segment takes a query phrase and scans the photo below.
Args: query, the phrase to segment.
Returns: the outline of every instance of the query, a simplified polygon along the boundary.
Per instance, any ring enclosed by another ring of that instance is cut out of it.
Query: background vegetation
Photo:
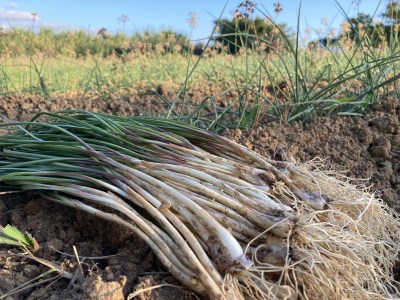
[[[111,34],[104,28],[94,35],[82,31],[68,32],[56,32],[49,28],[41,28],[39,32],[15,28],[8,31],[0,30],[0,94],[5,95],[18,94],[22,95],[33,94],[48,98],[57,95],[97,95],[103,98],[154,91],[162,85],[176,94],[172,99],[164,99],[175,112],[176,101],[186,102],[188,90],[203,87],[208,91],[210,86],[218,86],[218,95],[208,95],[198,100],[199,105],[174,114],[179,118],[217,131],[226,128],[250,128],[262,123],[276,120],[286,122],[308,122],[318,115],[358,115],[382,97],[392,95],[398,96],[400,47],[399,42],[399,4],[391,0],[382,14],[372,16],[361,13],[354,17],[347,16],[340,29],[331,28],[323,21],[324,31],[301,33],[299,26],[293,33],[283,24],[276,22],[282,7],[278,2],[275,6],[275,15],[272,19],[251,0],[240,3],[233,19],[220,19],[215,22],[215,30],[206,42],[193,44],[187,36],[170,31],[137,33],[131,36],[120,34]],[[215,99],[229,93],[231,102],[222,105]]]

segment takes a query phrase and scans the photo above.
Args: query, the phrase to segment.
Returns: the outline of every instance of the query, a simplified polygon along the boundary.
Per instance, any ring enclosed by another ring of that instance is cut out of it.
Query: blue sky
[[[226,0],[201,1],[197,0],[162,1],[158,0],[136,1],[125,1],[121,0],[105,1],[83,0],[16,0],[14,1],[0,1],[0,25],[4,27],[32,27],[32,12],[39,14],[34,26],[37,28],[41,26],[50,26],[58,30],[73,30],[79,28],[94,32],[103,27],[113,32],[124,31],[128,34],[137,31],[148,29],[156,31],[166,28],[189,35],[194,40],[205,38],[211,34],[214,20],[222,13]],[[320,23],[323,18],[327,18],[328,24],[338,28],[343,18],[334,0],[303,0],[301,12],[301,29],[305,30],[307,26],[314,29],[322,29],[326,26]],[[371,14],[376,10],[379,0],[337,0],[350,17],[356,15],[358,10]],[[277,21],[287,23],[291,28],[296,29],[297,16],[300,0],[281,0],[283,10],[279,15]],[[274,15],[274,0],[255,1],[260,9]],[[240,1],[229,0],[223,17],[231,18],[235,9]],[[197,26],[191,31],[188,22],[191,12],[195,12],[198,17]],[[130,19],[124,24],[117,19],[125,13]],[[379,9],[381,13],[388,0],[383,0]]]

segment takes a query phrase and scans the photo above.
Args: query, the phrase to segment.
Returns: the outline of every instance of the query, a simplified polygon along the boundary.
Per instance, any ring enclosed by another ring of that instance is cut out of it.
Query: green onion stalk
[[[39,113],[31,121],[0,124],[10,132],[0,136],[0,190],[35,190],[44,198],[81,210],[129,228],[151,247],[163,265],[183,284],[197,293],[213,299],[295,299],[300,296],[307,298],[303,285],[309,285],[318,290],[309,276],[304,276],[303,272],[315,272],[312,266],[321,255],[339,247],[346,249],[346,257],[356,252],[342,241],[328,251],[326,241],[318,240],[310,244],[309,240],[319,230],[321,235],[332,229],[324,218],[333,219],[346,214],[334,209],[335,194],[322,192],[320,181],[327,181],[290,162],[271,161],[226,138],[172,120],[143,117],[122,117],[79,111],[62,111],[58,113]],[[377,284],[373,290],[382,290],[383,284]],[[301,217],[300,212],[307,212],[308,218]],[[392,254],[397,251],[394,246],[390,250]],[[391,241],[395,238],[384,237]]]

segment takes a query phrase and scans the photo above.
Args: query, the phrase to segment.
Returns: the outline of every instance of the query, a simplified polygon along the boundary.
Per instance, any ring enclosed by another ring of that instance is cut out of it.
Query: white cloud
[[[6,9],[10,9],[10,10],[18,8],[19,4],[18,6],[18,3],[12,1],[7,3],[6,2],[5,7]]]
[[[31,21],[33,20],[33,16],[32,13],[23,11],[19,11],[9,10],[0,9],[0,21],[11,21],[9,22],[16,21]],[[40,16],[36,16],[36,20],[38,20]]]

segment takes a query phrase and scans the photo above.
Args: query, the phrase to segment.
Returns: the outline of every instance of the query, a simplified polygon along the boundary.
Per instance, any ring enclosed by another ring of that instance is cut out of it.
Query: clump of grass
[[[0,136],[0,188],[7,190],[35,190],[46,199],[79,209],[130,229],[147,242],[164,266],[183,284],[199,294],[215,299],[312,299],[384,297],[393,285],[392,268],[399,252],[399,219],[394,211],[366,191],[339,179],[314,165],[314,170],[309,166],[298,166],[290,162],[268,160],[242,146],[222,137],[172,120],[144,117],[121,117],[77,111],[65,111],[54,114],[41,112],[29,122],[2,124],[1,128],[11,128],[10,134]]]
[[[236,89],[238,95],[228,107],[222,108],[213,100],[217,97],[209,97],[184,120],[196,124],[200,123],[208,129],[220,131],[226,128],[235,128],[248,129],[272,121],[306,123],[321,115],[336,115],[359,116],[369,107],[391,91],[395,90],[400,78],[397,71],[399,65],[398,44],[398,31],[394,30],[390,40],[385,37],[385,33],[373,27],[373,33],[359,30],[353,26],[351,40],[345,33],[333,44],[328,43],[323,46],[318,41],[304,46],[300,43],[300,6],[296,32],[294,36],[287,32],[282,25],[277,24],[277,18],[284,10],[280,4],[275,5],[275,16],[271,17],[265,10],[261,9],[252,1],[246,1],[239,5],[236,16],[236,21],[229,22],[232,34],[212,35],[211,40],[225,42],[229,50],[233,49],[237,56],[231,59],[231,81],[235,84],[225,91],[230,94],[232,88]],[[252,17],[255,11],[262,15],[272,28],[268,34],[258,31],[260,17]],[[345,18],[350,20],[341,7],[339,7]],[[213,115],[206,112],[214,107]],[[219,20],[215,23],[228,22],[225,20]],[[382,41],[377,45],[376,40]]]

